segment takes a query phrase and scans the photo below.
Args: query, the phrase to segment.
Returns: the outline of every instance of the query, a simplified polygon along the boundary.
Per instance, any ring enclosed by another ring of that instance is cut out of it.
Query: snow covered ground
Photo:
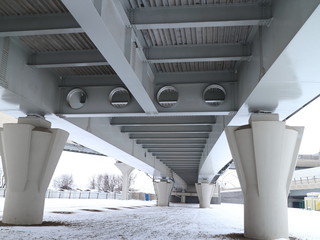
[[[132,200],[126,201],[117,200],[89,199],[46,199],[44,219],[44,226],[38,226],[27,227],[17,226],[0,226],[0,239],[10,240],[57,239],[61,240],[82,239],[150,239],[155,240],[178,239],[190,240],[199,239],[245,239],[240,236],[243,232],[243,206],[233,204],[211,205],[211,209],[202,209],[198,208],[198,204],[171,204],[170,207],[156,207],[154,202]],[[320,222],[320,212],[308,211],[296,209],[289,209],[289,226],[290,236],[298,239],[319,240],[320,236],[319,224]],[[0,218],[2,218],[2,212],[4,199],[0,197]]]

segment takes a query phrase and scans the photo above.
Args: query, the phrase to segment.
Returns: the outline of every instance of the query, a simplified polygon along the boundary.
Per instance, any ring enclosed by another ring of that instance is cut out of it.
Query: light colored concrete
[[[212,198],[215,191],[215,184],[203,183],[197,183],[195,184],[199,200],[200,206],[200,208],[208,208],[210,207],[210,203]]]
[[[157,196],[157,206],[169,206],[169,200],[172,190],[173,186],[173,182],[172,181],[162,180],[160,181],[155,181],[154,184],[155,192]]]
[[[122,178],[123,176],[122,183],[122,200],[128,200],[129,184],[130,184],[129,179],[131,173],[134,169],[134,168],[124,163],[118,161],[118,162],[115,163],[115,165],[122,173]]]
[[[4,125],[0,132],[1,136],[1,150],[2,162],[5,174],[7,186],[5,203],[2,222],[7,224],[24,225],[41,224],[43,216],[44,202],[45,193],[53,174],[69,134],[63,130],[57,129],[51,129],[51,123],[43,119],[35,117],[28,117],[26,118],[19,118],[18,123],[9,123]]]
[[[288,238],[288,223],[287,198],[301,140],[303,129],[302,127],[287,127],[285,123],[278,120],[278,115],[274,114],[251,114],[250,123],[251,124],[239,127],[226,127],[226,133],[241,185],[244,196],[244,226],[245,236],[251,239],[265,239],[263,240],[282,238]]]

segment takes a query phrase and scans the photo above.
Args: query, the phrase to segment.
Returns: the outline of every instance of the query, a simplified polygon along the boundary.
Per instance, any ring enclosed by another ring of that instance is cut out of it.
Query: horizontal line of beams
[[[132,139],[142,139],[146,138],[151,139],[172,138],[180,138],[184,139],[192,138],[203,139],[207,139],[209,135],[208,133],[149,133],[151,134],[145,133],[139,133],[135,134],[131,134],[128,136]]]
[[[190,144],[189,145],[183,144],[161,144],[163,145],[159,144],[145,144],[141,146],[144,148],[184,148],[182,147],[190,148],[188,147],[193,148],[199,148],[203,149],[205,145]]]
[[[243,5],[236,4],[234,5],[213,5],[199,6],[177,7],[140,8],[132,9],[130,13],[131,24],[137,29],[154,29],[173,28],[206,27],[229,26],[268,25],[272,18],[270,6],[262,6],[257,4]],[[6,16],[0,18],[0,37],[11,36],[42,35],[47,34],[59,34],[84,32],[77,21],[68,13],[63,14],[52,14],[37,16]]]
[[[200,155],[193,156],[189,154],[190,155],[179,156],[181,155],[171,155],[170,154],[166,155],[159,157],[162,159],[175,160],[173,159],[180,160],[184,160],[195,159],[199,160],[199,157]]]
[[[142,126],[169,125],[189,125],[187,126],[194,125],[208,125],[215,124],[216,120],[214,116],[199,116],[195,117],[189,116],[191,117],[132,117],[112,118],[110,122],[112,124],[110,125],[132,126]]]
[[[155,148],[150,148],[149,147],[148,152],[159,153],[161,152],[166,153],[177,152],[175,153],[182,152],[195,152],[202,153],[203,151],[203,149],[201,148],[173,148],[169,149]]]
[[[151,140],[136,140],[137,144],[186,144],[184,145],[193,144],[206,144],[206,140],[198,139],[189,140],[183,139],[171,140],[173,139],[161,140],[155,140],[149,139]]]
[[[173,84],[194,83],[202,83],[223,82],[233,82],[237,80],[237,75],[235,72],[231,71],[206,71],[202,72],[198,71],[200,72],[189,72],[157,73],[155,74],[155,78],[154,82],[157,84]]]
[[[200,163],[200,159],[196,159],[182,160],[172,160],[164,159],[160,158],[161,161],[167,163],[165,162],[172,163],[187,163],[185,164],[192,163]]]
[[[131,10],[130,14],[131,22],[137,30],[146,29],[156,29],[179,28],[206,27],[237,26],[260,25],[268,25],[272,18],[271,11],[271,7],[267,5],[263,6],[258,4],[236,4],[232,5],[212,5],[198,6],[176,7],[165,7],[143,8],[138,8]]]
[[[196,133],[211,132],[212,130],[212,126],[206,125],[202,125],[196,126],[198,125],[188,126],[184,126],[186,125],[182,126],[125,126],[121,127],[121,132],[128,133],[128,132],[133,133],[182,133]]]
[[[83,75],[85,76],[79,75],[72,75],[68,76],[62,76],[62,81],[59,86],[60,88],[73,87],[97,87],[102,86],[100,87],[107,86],[121,86],[125,87],[125,86],[121,80],[117,75]]]
[[[184,152],[176,153],[178,152],[173,152],[171,153],[152,153],[153,156],[156,156],[162,158],[160,157],[164,157],[169,156],[167,157],[174,156],[186,156],[201,157],[202,154],[197,152]]]
[[[102,55],[98,50],[86,50],[84,51],[71,51],[55,52],[51,52],[32,54],[29,60],[28,65],[38,68],[48,68],[71,67],[94,66],[109,65],[105,59]]]
[[[187,155],[183,156],[175,155],[171,155],[170,157],[169,153],[167,156],[163,156],[159,157],[162,159],[173,160],[190,160],[188,159],[192,160],[195,159],[199,160],[199,157],[197,156]]]
[[[171,162],[173,163],[167,162],[163,162],[167,165],[171,165],[184,166],[192,166],[190,165],[194,166],[197,165],[195,166],[199,165],[199,162],[187,163],[181,163]]]
[[[202,71],[197,72],[181,72],[159,73],[155,73],[155,77],[154,82],[156,85],[171,84],[186,84],[197,83],[195,84],[204,83],[232,83],[237,81],[237,74],[233,71]],[[74,87],[85,86],[83,87],[92,86],[106,86],[123,85],[121,79],[116,75],[102,75],[86,76],[75,75],[71,76],[63,76],[63,83],[58,87]]]
[[[173,168],[173,169],[177,168],[184,169],[196,169],[200,166],[198,165],[186,165],[188,166],[182,165],[170,165],[166,164],[169,168]]]
[[[152,47],[145,49],[145,54],[147,59],[149,63],[164,63],[187,62],[201,62],[224,61],[245,61],[249,60],[250,56],[250,47],[245,45],[235,44],[211,44],[209,45],[194,45],[172,46],[162,46]]]
[[[196,45],[174,46],[161,46],[144,49],[148,63],[162,63],[185,62],[200,62],[223,61],[247,61],[250,57],[250,47],[245,45],[235,44],[216,44],[212,45]],[[31,61],[29,61],[29,65],[40,68],[69,67],[91,66],[100,65],[109,65],[101,53],[97,50],[82,50],[84,51],[52,52],[37,53],[32,55]]]
[[[51,15],[31,16],[12,16],[0,17],[0,37],[6,37],[38,35],[59,34],[76,33],[83,32],[82,28],[70,14],[49,14]]]

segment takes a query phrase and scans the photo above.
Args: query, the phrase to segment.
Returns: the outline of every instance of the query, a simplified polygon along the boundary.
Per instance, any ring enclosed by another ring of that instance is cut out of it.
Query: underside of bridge
[[[136,0],[2,0],[0,4],[0,111],[16,117],[31,115],[44,116],[53,126],[69,131],[71,140],[102,154],[107,155],[152,175],[156,178],[173,180],[176,190],[193,189],[196,182],[211,182],[232,158],[229,151],[224,132],[225,126],[246,124],[251,112],[276,112],[282,121],[320,94],[320,70],[318,66],[320,51],[318,47],[320,12],[318,0],[301,1],[297,0]]]
[[[223,132],[230,121],[241,124],[247,122],[249,113],[259,111],[280,113],[280,119],[285,119],[319,94],[319,79],[314,78],[318,73],[315,66],[318,54],[316,49],[309,46],[316,46],[317,31],[301,33],[306,22],[312,22],[311,17],[319,2],[252,0],[158,0],[94,0],[0,1],[1,110],[16,117],[31,114],[43,115],[54,125],[69,131],[71,140],[103,154],[111,156],[157,177],[174,178],[176,188],[186,188],[199,181],[211,182],[219,171],[231,160]]]

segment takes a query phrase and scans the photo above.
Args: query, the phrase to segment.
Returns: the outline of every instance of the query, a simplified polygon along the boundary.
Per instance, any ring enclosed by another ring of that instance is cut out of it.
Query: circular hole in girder
[[[175,87],[169,86],[164,86],[158,91],[157,96],[157,100],[160,106],[167,108],[174,106],[177,103],[178,99],[178,92]]]
[[[82,108],[85,104],[88,98],[86,92],[79,88],[77,88],[70,91],[67,96],[67,102],[72,109],[78,109]]]
[[[214,84],[209,86],[204,90],[203,95],[203,100],[209,105],[213,106],[217,106],[221,104],[225,101],[226,93],[226,92],[222,86]]]
[[[117,87],[110,92],[109,97],[109,101],[112,106],[116,108],[122,108],[126,107],[129,103],[131,99],[131,98],[130,94],[128,90],[122,87]]]

